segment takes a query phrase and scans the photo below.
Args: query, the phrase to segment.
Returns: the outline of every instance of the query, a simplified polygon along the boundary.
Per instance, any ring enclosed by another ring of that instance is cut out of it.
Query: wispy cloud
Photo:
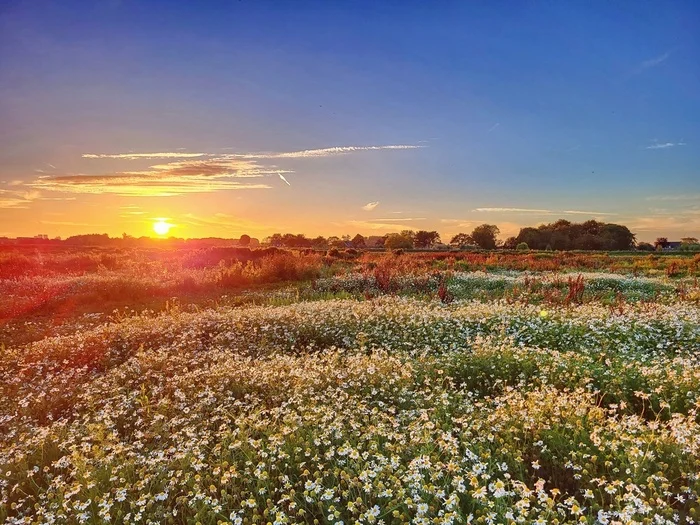
[[[384,218],[370,219],[369,222],[400,222],[417,221],[426,220],[426,218],[424,217],[409,217],[405,218],[401,217],[403,218]]]
[[[125,196],[173,196],[194,193],[207,193],[221,191],[251,189],[269,189],[273,186],[261,182],[241,181],[245,179],[277,176],[286,184],[291,185],[284,175],[294,171],[282,169],[267,161],[271,159],[291,159],[316,158],[349,154],[366,151],[389,150],[408,150],[424,147],[417,145],[375,145],[371,146],[345,146],[284,152],[221,153],[180,151],[103,153],[86,153],[81,156],[86,159],[101,160],[136,160],[163,159],[163,163],[153,165],[141,171],[121,170],[96,175],[74,174],[53,175],[43,174],[25,185],[40,190],[79,194],[115,194]],[[22,201],[6,199],[5,207],[23,205]]]
[[[189,213],[178,219],[178,222],[187,225],[198,227],[215,227],[230,234],[234,232],[239,234],[246,233],[259,233],[270,230],[281,229],[274,226],[263,225],[225,213],[219,213],[209,216],[202,216]]]
[[[154,152],[136,153],[132,152],[105,154],[95,154],[91,153],[83,154],[82,157],[88,159],[121,159],[125,160],[156,159],[214,157],[256,159],[311,158],[333,156],[366,151],[389,150],[406,150],[422,148],[424,145],[380,145],[376,146],[344,146],[284,152],[254,152],[225,154],[201,152],[185,152],[181,151],[169,152]]]
[[[363,210],[367,211],[371,211],[375,209],[380,203],[379,201],[372,201],[374,202],[370,202],[363,206],[362,207]]]
[[[96,226],[96,223],[85,223],[66,221],[49,221],[43,220],[39,222],[45,225],[49,225],[72,226]]]
[[[661,143],[657,141],[654,141],[654,143],[645,147],[645,149],[665,149],[679,146],[683,146],[687,144],[684,142],[669,142]]]
[[[272,159],[295,158],[309,158],[333,156],[366,151],[389,150],[409,150],[422,148],[422,145],[384,145],[380,146],[347,146],[305,150],[289,152],[268,152],[254,153],[234,154],[231,156],[252,159]]]
[[[578,215],[601,216],[610,216],[619,215],[616,213],[607,212],[593,211],[569,210],[565,210],[560,212],[556,211],[552,213],[558,213]]]
[[[488,133],[490,133],[500,126],[500,123],[496,122],[487,132]]]
[[[654,67],[659,65],[665,61],[670,57],[670,52],[667,52],[659,56],[651,58],[642,62],[638,67],[638,71],[642,71],[649,68]]]
[[[405,229],[410,226],[402,223],[409,222],[428,220],[424,217],[392,217],[390,218],[380,218],[365,220],[351,220],[346,222],[346,224],[359,229],[370,230],[378,230],[399,231]]]
[[[89,159],[124,159],[129,160],[166,158],[193,158],[213,155],[214,154],[202,153],[170,152],[155,152],[151,153],[128,153],[106,154],[83,154],[82,157]]]
[[[616,215],[616,213],[593,211],[571,210],[559,210],[537,209],[522,208],[502,207],[486,207],[484,208],[477,208],[471,211],[478,212],[509,213],[522,213],[546,215],[580,215],[599,216]]]
[[[460,231],[467,233],[477,226],[483,223],[483,219],[466,219],[444,218],[439,221],[447,227],[451,235]],[[498,225],[501,237],[507,237],[513,235],[517,235],[519,231],[523,226],[522,224],[502,221],[498,221]]]
[[[28,208],[30,203],[41,198],[40,192],[34,190],[24,191],[6,190],[0,189],[0,209],[16,208]]]
[[[552,212],[551,210],[541,209],[514,208],[506,207],[486,207],[484,208],[477,208],[471,211],[480,212],[507,212],[530,213],[543,213],[547,214]]]
[[[193,193],[206,193],[223,190],[268,189],[272,186],[259,183],[241,182],[237,179],[259,178],[278,174],[278,170],[266,168],[251,160],[241,159],[207,159],[203,160],[185,160],[151,166],[148,170],[141,171],[108,173],[100,175],[71,175],[48,177],[42,177],[31,183],[32,187],[48,191],[87,194],[101,194],[108,193],[126,196],[172,196]]]
[[[695,200],[700,200],[700,193],[687,193],[689,194],[667,195],[659,195],[645,197],[647,201],[672,201]]]

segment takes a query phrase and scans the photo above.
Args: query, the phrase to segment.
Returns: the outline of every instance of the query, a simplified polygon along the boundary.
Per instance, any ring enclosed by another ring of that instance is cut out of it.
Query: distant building
[[[680,241],[667,241],[663,246],[663,250],[666,251],[675,251],[680,249],[682,244]]]

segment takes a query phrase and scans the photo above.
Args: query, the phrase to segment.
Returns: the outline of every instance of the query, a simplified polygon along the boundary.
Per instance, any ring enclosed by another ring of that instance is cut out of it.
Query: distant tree
[[[66,244],[77,245],[107,245],[111,242],[108,234],[83,234],[68,237],[65,241]]]
[[[354,248],[365,248],[366,246],[366,242],[365,237],[358,233],[351,241]]]
[[[581,228],[585,236],[587,234],[592,235],[598,235],[603,224],[598,222],[594,220],[588,220],[581,224]]]
[[[554,223],[550,225],[551,229],[557,231],[567,231],[571,228],[572,224],[570,221],[563,219],[559,219]]]
[[[599,235],[605,242],[605,248],[612,250],[628,250],[634,248],[635,236],[627,227],[621,225],[608,223],[599,227]]]
[[[469,234],[463,233],[459,233],[453,237],[450,242],[451,245],[460,247],[469,245],[473,244],[472,238]]]
[[[682,245],[699,244],[698,238],[692,237],[683,237],[680,241]]]
[[[409,237],[403,234],[395,234],[389,234],[386,239],[384,245],[385,248],[390,250],[403,249],[409,249],[413,247],[413,240]]]
[[[321,249],[327,247],[327,240],[322,236],[318,236],[311,241],[312,247],[319,249]]]
[[[432,246],[435,244],[440,242],[440,236],[437,231],[429,231],[421,230],[415,233],[414,243],[417,248],[427,248]]]
[[[516,237],[512,236],[506,239],[503,243],[502,247],[505,249],[509,250],[516,249],[516,248],[518,244]]]
[[[494,249],[496,246],[496,238],[500,231],[496,225],[483,224],[474,228],[471,234],[471,237],[474,243],[481,248],[486,249]]]
[[[564,219],[560,219],[552,223],[540,225],[536,228],[528,227],[521,229],[516,239],[518,243],[525,242],[532,249],[540,250],[545,249],[564,250],[571,249],[602,250],[627,250],[634,247],[635,235],[625,226],[614,224],[608,224],[592,220],[581,223],[573,223]]]
[[[415,244],[415,232],[412,230],[405,230],[401,231],[400,235],[410,240],[411,244],[411,248],[416,245]]]
[[[650,252],[655,250],[653,249],[655,249],[653,245],[647,242],[640,242],[636,244],[636,249],[640,251],[646,251]]]
[[[549,239],[549,245],[555,250],[565,250],[569,249],[571,245],[571,241],[569,235],[563,230],[555,230],[550,234]]]
[[[238,242],[239,246],[249,246],[251,241],[251,239],[249,235],[245,234],[242,234]]]
[[[605,241],[600,237],[593,234],[587,233],[578,238],[574,243],[574,248],[581,250],[600,250],[605,248]]]
[[[544,249],[547,243],[547,240],[543,233],[535,228],[527,227],[521,229],[516,239],[518,243],[525,243],[532,249]]]
[[[345,242],[338,237],[336,236],[330,236],[332,237],[328,237],[327,241],[330,248],[344,248],[346,247]]]
[[[281,233],[274,233],[274,234],[270,236],[266,239],[263,241],[267,244],[277,247],[282,246],[282,237],[283,237]]]
[[[306,238],[303,234],[292,234],[288,233],[283,235],[281,241],[283,246],[291,248],[304,248],[311,247],[312,243],[310,239]]]
[[[668,244],[668,239],[665,237],[660,237],[655,240],[654,245],[657,250],[660,248],[665,248]]]

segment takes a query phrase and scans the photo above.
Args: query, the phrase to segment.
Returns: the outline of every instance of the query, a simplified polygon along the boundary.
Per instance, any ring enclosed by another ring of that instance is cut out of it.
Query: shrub
[[[527,243],[523,242],[517,244],[516,249],[518,251],[529,251],[529,247]]]

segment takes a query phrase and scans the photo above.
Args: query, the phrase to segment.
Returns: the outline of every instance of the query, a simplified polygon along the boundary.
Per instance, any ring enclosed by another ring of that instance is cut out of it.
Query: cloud
[[[649,59],[641,63],[637,70],[641,72],[646,69],[657,66],[667,60],[670,56],[670,52],[667,52],[662,55]]]
[[[204,227],[211,228],[231,234],[232,232],[241,233],[259,233],[281,228],[273,226],[263,225],[231,215],[223,213],[216,213],[210,216],[201,216],[189,213],[178,220],[180,223],[202,228]]]
[[[668,201],[691,200],[700,200],[700,194],[690,194],[668,195],[664,195],[650,196],[645,199],[648,201]]]
[[[49,225],[72,226],[96,226],[96,224],[94,223],[84,223],[65,221],[47,221],[43,220],[39,222],[42,224]]]
[[[381,218],[365,220],[350,220],[345,223],[359,229],[374,230],[385,230],[398,231],[406,228],[407,225],[400,224],[404,222],[419,221],[427,220],[425,217],[415,217],[397,218]]]
[[[417,221],[426,220],[426,218],[424,217],[413,217],[405,218],[401,217],[403,218],[386,218],[370,219],[369,222],[379,222],[383,221],[398,222],[413,221]]]
[[[654,143],[646,147],[645,149],[665,149],[679,146],[683,146],[687,144],[683,142],[672,143],[674,142],[672,142],[660,143],[656,141]]]
[[[488,207],[484,208],[477,208],[471,211],[478,212],[512,213],[528,213],[546,215],[584,215],[597,216],[618,215],[615,213],[592,211],[572,210],[565,210],[561,211],[557,210],[537,209],[503,207],[502,207]]]
[[[424,147],[420,145],[384,145],[382,146],[351,146],[335,147],[288,152],[264,153],[266,152],[256,153],[233,154],[234,157],[254,159],[305,158],[310,158],[334,156],[365,151],[388,150],[405,150],[418,149]]]
[[[681,212],[671,215],[653,215],[642,217],[636,217],[626,221],[626,225],[634,232],[640,232],[644,233],[655,232],[658,234],[670,235],[670,231],[679,236],[690,235],[696,232],[700,229],[700,210],[690,210],[685,212]]]
[[[7,209],[11,208],[18,209],[28,208],[30,203],[41,198],[41,193],[35,190],[24,191],[6,190],[0,189],[0,209]]]
[[[294,172],[289,170],[282,170],[264,160],[276,159],[314,158],[341,155],[363,151],[386,150],[406,150],[423,147],[414,145],[382,145],[378,146],[347,146],[286,152],[218,154],[214,153],[173,151],[169,152],[86,153],[81,156],[86,159],[111,159],[128,160],[165,159],[163,163],[153,165],[142,171],[117,171],[94,175],[77,174],[53,175],[43,174],[27,185],[38,190],[80,194],[113,194],[125,196],[173,196],[194,193],[207,193],[221,191],[251,189],[271,189],[270,185],[260,182],[244,182],[239,179],[277,176],[283,181],[290,184],[283,174]],[[4,206],[15,206],[19,203],[7,201]]]
[[[381,145],[377,146],[344,146],[286,152],[266,152],[236,153],[224,155],[200,152],[194,153],[178,152],[157,152],[135,153],[131,152],[110,154],[83,154],[82,158],[93,159],[122,159],[126,160],[183,158],[214,157],[258,159],[309,158],[333,156],[365,151],[388,150],[406,150],[422,148],[422,145]]]
[[[556,214],[558,213],[569,214],[582,215],[603,216],[608,216],[619,215],[616,213],[607,212],[591,211],[569,210],[565,210],[561,212],[552,212]]]
[[[99,175],[70,175],[39,178],[31,184],[32,187],[48,191],[87,194],[115,194],[125,196],[172,196],[193,193],[206,193],[225,190],[262,189],[272,188],[268,184],[241,182],[237,179],[258,178],[277,174],[278,170],[272,170],[258,165],[255,161],[243,159],[214,158],[203,160],[185,160],[155,165],[144,171],[118,172]]]
[[[486,132],[489,133],[490,133],[500,126],[500,123],[496,123]]]
[[[369,221],[355,220],[351,220],[346,222],[347,225],[352,226],[358,229],[371,230],[385,230],[398,231],[402,229],[401,224],[381,223]]]
[[[471,211],[480,212],[507,212],[530,213],[541,213],[548,214],[553,212],[551,210],[541,209],[512,208],[506,207],[487,207],[485,208],[477,208]]]
[[[83,154],[82,157],[89,159],[125,159],[130,160],[145,159],[168,158],[192,158],[208,156],[213,154],[203,153],[168,152],[157,152],[155,153],[129,153],[107,154]]]
[[[450,236],[460,232],[468,233],[475,227],[483,223],[483,220],[464,219],[444,218],[439,220],[442,224],[449,225],[447,232]],[[503,238],[505,237],[514,236],[518,234],[523,225],[518,223],[498,221],[498,225],[500,232],[499,237]]]
[[[291,186],[291,185],[287,179],[284,176],[281,172],[278,172],[279,178],[289,186]]]
[[[363,210],[367,211],[371,211],[375,209],[380,203],[379,201],[372,201],[374,202],[370,202],[363,206],[362,207]]]

